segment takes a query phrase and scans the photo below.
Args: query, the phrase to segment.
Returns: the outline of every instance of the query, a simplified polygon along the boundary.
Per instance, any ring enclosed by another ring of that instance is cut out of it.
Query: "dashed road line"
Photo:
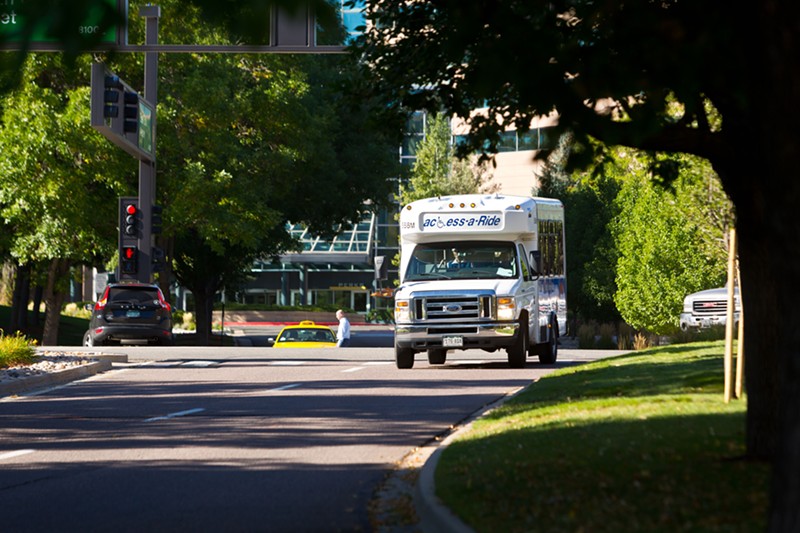
[[[290,384],[279,387],[272,389],[270,389],[266,392],[279,392],[299,387],[302,385],[299,383],[293,383],[295,384]]]
[[[343,373],[348,373],[357,372],[363,370],[367,369],[366,368],[365,366],[361,366],[359,367],[354,367],[346,369],[341,371]]]
[[[0,453],[0,460],[10,459],[13,458],[29,454],[36,451],[32,449],[20,449],[22,450],[17,450],[9,452]]]
[[[173,418],[186,416],[197,413],[205,411],[205,408],[196,408],[187,410],[173,413],[164,416],[156,417],[145,419],[145,422],[149,422],[165,420],[171,419]]]

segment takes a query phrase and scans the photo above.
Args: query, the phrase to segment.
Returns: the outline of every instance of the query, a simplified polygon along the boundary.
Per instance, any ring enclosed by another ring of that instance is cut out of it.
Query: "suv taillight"
[[[158,291],[159,301],[162,307],[168,311],[169,312],[171,311],[171,307],[170,305],[165,299],[160,289]]]
[[[94,306],[95,311],[102,311],[105,307],[107,303],[108,299],[109,291],[109,287],[106,287],[102,297],[96,302],[95,307]]]

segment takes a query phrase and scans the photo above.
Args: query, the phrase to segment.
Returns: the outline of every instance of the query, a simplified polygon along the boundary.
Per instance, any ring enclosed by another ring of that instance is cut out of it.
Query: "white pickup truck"
[[[724,327],[727,323],[728,289],[724,287],[697,292],[684,297],[683,311],[680,316],[680,327],[684,332],[694,328],[706,328],[719,325]],[[740,301],[738,288],[734,288],[734,322],[738,324],[740,305]]]

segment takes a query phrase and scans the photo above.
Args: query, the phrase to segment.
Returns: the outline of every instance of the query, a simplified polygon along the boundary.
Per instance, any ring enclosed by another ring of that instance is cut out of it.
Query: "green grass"
[[[763,531],[767,520],[769,466],[744,460],[745,401],[723,402],[722,342],[708,342],[651,349],[582,366],[562,369],[542,379],[528,389],[474,424],[472,429],[444,451],[436,472],[437,495],[476,531],[575,532],[742,532]]]

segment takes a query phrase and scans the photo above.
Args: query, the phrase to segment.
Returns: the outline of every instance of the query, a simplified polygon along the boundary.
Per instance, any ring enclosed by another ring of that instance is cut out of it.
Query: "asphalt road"
[[[0,402],[0,502],[3,531],[371,531],[368,508],[376,489],[398,460],[490,403],[526,385],[552,369],[606,356],[610,353],[562,350],[557,366],[543,367],[532,361],[525,369],[509,369],[503,351],[493,355],[478,351],[452,352],[446,365],[430,366],[421,354],[413,370],[396,370],[391,349],[378,347],[316,350],[254,348],[171,348],[121,347],[102,351],[126,351],[132,364],[46,393]]]

